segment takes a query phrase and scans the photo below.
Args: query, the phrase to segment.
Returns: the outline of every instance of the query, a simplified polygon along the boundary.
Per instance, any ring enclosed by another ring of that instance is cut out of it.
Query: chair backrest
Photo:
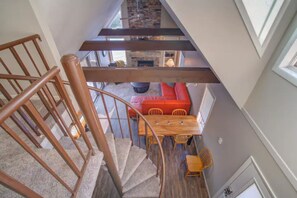
[[[149,136],[147,136],[149,143],[150,144],[157,144],[157,141],[155,137],[151,135]],[[162,144],[164,137],[164,135],[159,135],[157,136],[161,144]]]
[[[172,111],[172,115],[187,115],[187,111],[183,109],[176,109]]]
[[[188,135],[184,134],[182,135],[178,135],[174,136],[174,138],[175,142],[180,143],[185,143],[189,140],[188,139],[192,137],[192,135]]]
[[[209,149],[205,148],[202,148],[198,155],[200,158],[203,164],[203,169],[205,169],[211,166],[213,163],[211,152],[210,153]]]
[[[150,108],[148,112],[148,115],[163,115],[163,113],[162,109],[158,108]]]

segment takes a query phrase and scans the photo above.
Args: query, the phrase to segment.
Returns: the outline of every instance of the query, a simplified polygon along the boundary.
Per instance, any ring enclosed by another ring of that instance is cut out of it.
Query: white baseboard
[[[292,185],[295,189],[297,192],[297,178],[290,168],[283,159],[263,132],[259,127],[245,108],[242,108],[242,110],[243,114],[251,125],[254,130],[258,136],[261,141],[267,149],[284,174],[288,179]]]

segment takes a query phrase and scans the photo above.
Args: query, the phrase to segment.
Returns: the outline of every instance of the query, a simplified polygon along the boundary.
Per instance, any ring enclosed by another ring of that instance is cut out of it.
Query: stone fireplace
[[[161,4],[159,0],[138,0],[138,6],[137,4],[137,0],[127,0],[127,6],[129,21],[128,19],[129,28],[160,28],[161,18],[161,8],[162,10]],[[164,53],[160,51],[126,51],[127,61],[127,65],[134,67],[138,67],[138,61],[153,61],[154,65],[152,66],[160,66],[164,65]],[[134,40],[151,40],[160,39],[157,37],[140,37],[134,36],[129,39]]]

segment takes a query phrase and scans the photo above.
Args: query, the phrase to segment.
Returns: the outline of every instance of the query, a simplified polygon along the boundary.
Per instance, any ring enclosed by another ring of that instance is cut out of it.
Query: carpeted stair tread
[[[120,177],[122,177],[127,161],[129,154],[129,153],[131,146],[131,140],[127,138],[123,139],[117,138],[115,139],[116,153],[117,151],[118,168],[119,168],[118,170]]]
[[[160,187],[160,181],[158,177],[151,177],[151,178],[142,183],[128,191],[129,192],[124,193],[123,197],[126,198],[140,198],[155,197],[159,197]]]
[[[95,152],[97,153],[93,156],[91,156],[88,166],[83,177],[81,185],[77,195],[77,198],[88,198],[92,197],[92,196],[96,183],[103,158],[103,153],[98,151]]]
[[[133,174],[137,168],[145,158],[146,156],[146,151],[135,146],[132,146],[130,150],[126,165],[123,175],[121,178],[121,180],[123,184],[126,183]]]
[[[53,197],[53,195],[58,195],[61,197],[70,197],[71,193],[68,192],[66,188],[61,185],[57,180],[32,158],[24,157],[21,162],[17,162],[7,167],[2,171],[24,184],[36,192],[44,197]],[[11,193],[11,191],[7,191],[3,186],[0,186],[1,197],[14,197],[14,194]],[[63,170],[67,167],[61,167]],[[73,180],[74,178],[70,178]]]
[[[19,158],[14,160],[14,162],[8,166],[1,163],[1,170],[16,179],[44,197],[70,197],[71,195],[64,186],[63,186],[49,173],[36,161],[31,157],[24,154],[22,158],[18,156]],[[36,154],[40,156],[46,163],[49,166],[72,188],[73,188],[77,180],[77,177],[69,167],[63,160],[55,150],[37,149]],[[85,173],[81,186],[79,190],[79,197],[91,197],[93,192],[99,171],[103,156],[102,152],[97,151],[95,156],[91,156],[90,160]],[[80,170],[83,162],[81,157],[77,151],[70,150],[66,150],[76,164],[78,164]],[[0,185],[0,193],[1,197],[19,197],[18,195],[4,187]]]
[[[118,170],[119,170],[118,166],[118,162],[117,157],[115,144],[114,135],[111,133],[106,133],[105,135],[107,142],[109,146],[110,151],[113,159],[115,163],[115,165],[117,169]]]
[[[156,175],[157,171],[157,169],[153,163],[148,159],[145,159],[139,166],[134,173],[124,185],[123,187],[123,191],[124,193],[128,191],[138,185],[152,177]]]

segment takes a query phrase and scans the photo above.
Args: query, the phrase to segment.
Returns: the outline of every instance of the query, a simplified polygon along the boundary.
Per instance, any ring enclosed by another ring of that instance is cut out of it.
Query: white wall
[[[292,198],[297,196],[296,192],[262,143],[257,136],[253,129],[222,84],[208,84],[208,86],[216,98],[216,100],[211,113],[204,129],[202,140],[199,144],[199,148],[205,146],[209,148],[212,153],[214,163],[212,167],[205,171],[205,176],[210,193],[211,197],[217,192],[246,160],[249,156],[253,156],[271,187],[277,197],[281,197]],[[200,87],[197,87],[197,94],[191,90],[191,98],[197,98],[200,102]],[[219,137],[223,137],[223,142],[220,146],[217,141]],[[196,107],[192,113],[197,114],[198,110]],[[192,99],[193,104],[195,107],[195,100]]]
[[[260,59],[254,46],[233,0],[226,0],[222,1],[212,0],[189,0],[185,3],[184,1],[168,0],[161,0],[163,5],[174,19],[180,28],[183,26],[187,33],[194,43],[202,52],[217,75],[239,107],[243,106],[254,87],[266,64],[287,26],[294,12],[291,9],[282,20],[266,51],[261,59]],[[292,0],[290,7],[294,2]]]
[[[85,40],[92,39],[96,37],[101,29],[105,24],[115,13],[119,8],[123,0],[61,0],[41,0],[43,1],[36,0],[32,0],[36,5],[43,16],[53,36],[55,42],[57,46],[59,52],[61,56],[70,53],[76,54],[78,50],[82,44]]]
[[[2,0],[0,3],[0,42],[1,44],[22,38],[29,35],[38,34],[41,36],[42,42],[39,42],[42,50],[50,66],[59,65],[59,61],[60,57],[57,57],[57,51],[54,50],[55,44],[52,40],[47,34],[48,32],[42,28],[39,21],[36,16],[33,8],[29,0]]]
[[[296,142],[297,138],[297,124],[296,120],[297,114],[297,87],[292,84],[288,81],[277,75],[272,69],[276,60],[279,56],[281,51],[287,42],[292,33],[297,27],[297,14],[295,17],[291,24],[291,25],[277,49],[271,60],[267,66],[245,106],[245,109],[259,128],[262,133],[261,136],[266,138],[265,144],[271,144],[270,148],[271,152],[275,155],[281,167],[283,167],[285,172],[290,169],[295,176],[295,180],[292,175],[293,174],[288,173],[289,178],[291,174],[293,182],[294,180],[297,192],[297,156],[296,154],[297,146]],[[296,12],[297,8],[296,3],[294,8]],[[282,157],[283,163],[281,160]]]
[[[178,28],[175,22],[174,21],[163,6],[162,5],[161,12],[161,19],[160,28]]]

